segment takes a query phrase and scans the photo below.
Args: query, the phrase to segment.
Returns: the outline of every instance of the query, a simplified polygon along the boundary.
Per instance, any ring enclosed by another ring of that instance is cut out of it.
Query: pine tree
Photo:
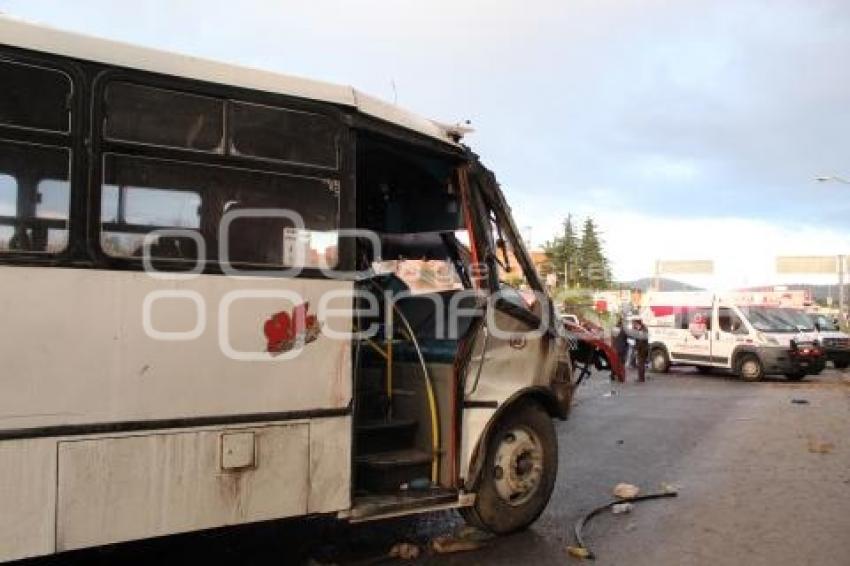
[[[563,234],[555,237],[552,241],[547,241],[544,247],[545,252],[552,265],[557,276],[559,285],[566,283],[569,288],[577,283],[576,276],[579,245],[571,215],[568,214],[563,223]]]
[[[606,288],[610,283],[610,267],[602,247],[602,242],[596,226],[592,218],[588,217],[585,221],[580,242],[577,251],[578,263],[578,282],[581,287],[592,289],[599,289]]]

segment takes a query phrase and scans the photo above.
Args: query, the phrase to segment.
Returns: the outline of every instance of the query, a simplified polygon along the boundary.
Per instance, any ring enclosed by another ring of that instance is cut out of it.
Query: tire
[[[713,369],[711,366],[696,366],[697,371],[701,374],[706,375],[711,373]]]
[[[834,364],[835,369],[847,369],[849,365],[850,367],[850,362],[849,362],[845,360],[841,361],[833,361],[833,366]]]
[[[663,348],[657,347],[650,351],[650,366],[652,371],[656,373],[668,373],[670,366],[670,361],[667,353]]]
[[[764,368],[759,358],[753,354],[743,354],[739,359],[737,365],[737,373],[742,380],[750,382],[760,381],[764,376]]]
[[[807,373],[804,371],[799,371],[795,373],[786,373],[786,378],[790,381],[801,381],[806,377]]]
[[[469,524],[500,535],[525,529],[539,517],[548,503],[552,493],[557,475],[558,458],[556,434],[552,418],[538,403],[524,402],[500,418],[487,439],[487,451],[479,482],[474,506],[460,510],[461,514]],[[512,471],[505,478],[505,467]],[[517,470],[521,465],[525,471]],[[503,462],[510,462],[507,467]]]

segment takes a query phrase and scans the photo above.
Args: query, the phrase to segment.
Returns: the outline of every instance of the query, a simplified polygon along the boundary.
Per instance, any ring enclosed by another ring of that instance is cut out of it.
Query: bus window
[[[409,259],[387,260],[373,263],[373,270],[377,273],[393,273],[405,282],[411,294],[420,294],[463,289],[464,285],[456,270],[455,264],[448,259]]]
[[[36,205],[36,217],[40,218],[57,219],[67,219],[70,205],[69,200],[70,195],[67,181],[52,179],[44,179],[39,182],[37,186],[37,191],[38,199]]]
[[[15,177],[7,174],[0,174],[0,216],[12,217],[16,216],[17,184]]]
[[[183,228],[200,228],[199,212],[201,199],[196,191],[151,188],[107,185],[103,187],[102,208],[102,218],[104,222],[123,222],[130,224]],[[122,209],[119,216],[119,205]]]
[[[0,252],[24,252],[57,253],[66,248],[68,240],[68,223],[70,203],[69,164],[70,152],[65,149],[30,144],[1,141],[0,146]]]
[[[108,139],[136,143],[216,153],[223,153],[224,111],[224,102],[218,99],[122,82],[110,83],[106,90],[106,116],[104,126],[104,136]]]
[[[5,85],[0,90],[0,124],[16,127],[61,132],[68,132],[70,128],[70,119],[69,104],[71,99],[72,87],[69,77],[63,73],[46,68],[0,60],[0,85]],[[6,85],[14,85],[14,88],[7,88]]]
[[[498,272],[499,290],[500,298],[517,307],[534,312],[538,310],[537,298],[528,283],[528,274],[524,273],[522,265],[518,261],[516,245],[505,228],[492,213],[490,220],[491,235],[495,249],[496,268]]]
[[[230,101],[228,113],[229,143],[230,152],[235,155],[284,162],[304,164],[330,168],[337,168],[337,128],[330,118],[318,114]]]
[[[158,229],[183,229],[197,231],[205,243],[207,262],[219,259],[224,242],[218,242],[220,223],[227,212],[232,219],[228,228],[227,255],[229,262],[284,267],[334,267],[336,263],[338,216],[338,193],[327,180],[170,161],[108,154],[104,158],[104,185],[102,191],[101,223],[102,227],[101,244],[106,254],[122,257],[141,257],[145,234]],[[194,238],[170,236],[151,247],[151,256],[159,258],[196,260],[197,254]],[[257,214],[267,211],[299,214],[303,221],[303,227],[295,227],[288,217],[262,217]]]

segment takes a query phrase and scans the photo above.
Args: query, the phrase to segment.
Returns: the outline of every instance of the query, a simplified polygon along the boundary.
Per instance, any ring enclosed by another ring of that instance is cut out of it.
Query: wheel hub
[[[535,493],[539,487],[543,476],[543,456],[540,441],[534,433],[523,428],[516,428],[504,434],[496,452],[494,460],[494,477],[496,491],[503,500],[513,506],[521,505],[530,499]]]
[[[660,370],[664,365],[664,359],[663,354],[660,353],[656,353],[653,357],[653,369],[658,370]]]

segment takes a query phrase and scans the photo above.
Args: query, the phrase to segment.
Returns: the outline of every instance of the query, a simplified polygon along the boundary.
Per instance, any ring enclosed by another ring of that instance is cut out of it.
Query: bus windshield
[[[782,311],[791,309],[782,309],[766,307],[740,307],[741,312],[750,322],[756,330],[767,332],[797,332],[798,328],[792,319]]]

